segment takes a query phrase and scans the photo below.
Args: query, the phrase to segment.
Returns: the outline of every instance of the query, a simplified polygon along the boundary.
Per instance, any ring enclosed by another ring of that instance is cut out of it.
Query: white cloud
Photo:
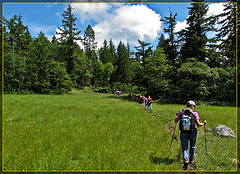
[[[136,34],[140,40],[147,40],[151,41],[155,39],[158,35],[158,33],[161,29],[160,15],[151,9],[150,9],[145,5],[134,5],[130,6],[124,6],[116,10],[117,16],[115,17],[115,21],[119,21],[118,22],[123,29],[127,29],[131,34]]]
[[[76,41],[76,42],[80,47],[80,48],[84,49],[84,47],[83,43],[79,40]]]
[[[83,23],[88,20],[92,20],[96,22],[99,22],[103,20],[109,16],[108,10],[109,11],[111,9],[111,5],[110,4],[102,3],[72,3],[73,11],[80,19],[82,23]]]
[[[178,32],[182,30],[183,29],[184,29],[189,26],[187,23],[186,18],[183,22],[179,21],[177,21],[176,26],[174,30],[174,32]]]
[[[212,15],[218,15],[222,13],[224,8],[223,3],[211,3],[209,6],[209,11],[208,9],[207,15],[208,17]]]
[[[55,35],[56,39],[58,39],[62,36],[60,34],[56,34],[61,32],[62,31],[58,28],[56,28]]]
[[[116,46],[121,41],[125,43],[128,42],[131,44],[138,44],[138,39],[145,41],[152,41],[156,39],[161,29],[160,15],[151,9],[150,9],[145,5],[118,5],[118,8],[112,6],[112,11],[105,16],[105,18],[93,27],[95,32],[96,40],[98,43],[98,47],[101,47],[105,38],[108,42],[111,38]]]

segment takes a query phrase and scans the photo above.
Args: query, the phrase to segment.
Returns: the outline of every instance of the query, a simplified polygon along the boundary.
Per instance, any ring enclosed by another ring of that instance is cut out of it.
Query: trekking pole
[[[171,146],[173,141],[174,136],[176,127],[177,124],[175,123],[174,131],[172,137],[170,146],[169,151],[171,150]]]
[[[207,157],[207,145],[206,132],[206,126],[205,125],[207,124],[204,123],[204,127],[205,137],[205,141],[206,155],[206,159]],[[203,122],[206,120],[205,118],[203,121]]]

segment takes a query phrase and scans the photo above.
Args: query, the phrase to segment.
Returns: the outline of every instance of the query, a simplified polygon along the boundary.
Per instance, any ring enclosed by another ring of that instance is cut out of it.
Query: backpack
[[[196,128],[195,129],[196,119],[194,113],[190,110],[189,109],[185,109],[185,111],[184,109],[180,118],[179,129],[184,132],[190,132],[195,130]]]

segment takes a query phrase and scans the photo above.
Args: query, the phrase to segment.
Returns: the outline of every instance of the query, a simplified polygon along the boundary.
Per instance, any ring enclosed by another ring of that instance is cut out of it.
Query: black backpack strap
[[[181,111],[182,111],[180,118],[179,124],[179,128],[182,132],[182,117],[186,109],[182,109]],[[180,112],[180,111],[179,110],[179,112]]]

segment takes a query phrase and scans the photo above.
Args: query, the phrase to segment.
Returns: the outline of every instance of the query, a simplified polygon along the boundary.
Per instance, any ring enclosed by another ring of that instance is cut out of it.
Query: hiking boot
[[[188,163],[184,163],[183,166],[183,170],[187,170],[188,168]]]
[[[196,166],[194,162],[193,161],[189,163],[188,170],[195,170]]]

